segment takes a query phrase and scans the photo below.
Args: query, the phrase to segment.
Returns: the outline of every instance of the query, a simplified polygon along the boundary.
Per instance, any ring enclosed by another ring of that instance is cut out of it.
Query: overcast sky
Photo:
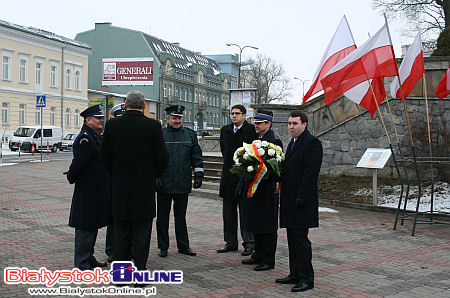
[[[225,0],[221,1],[209,0],[164,0],[154,1],[80,0],[76,1],[25,0],[21,1],[10,1],[0,9],[0,19],[25,26],[31,26],[49,31],[73,39],[77,33],[93,29],[96,22],[110,22],[116,26],[142,31],[170,42],[180,42],[182,47],[205,54],[238,53],[238,48],[225,46],[226,42],[259,47],[258,52],[265,54],[283,65],[289,78],[297,77],[308,81],[305,85],[306,92],[325,49],[341,19],[345,13],[358,47],[368,39],[368,33],[373,34],[384,24],[384,18],[372,9],[372,0],[336,0],[314,1],[288,0]],[[401,44],[411,43],[413,39],[401,37],[400,31],[401,23],[389,23],[396,56],[401,56]],[[292,96],[288,99],[292,103],[301,103],[302,85],[300,81],[292,80]],[[252,49],[244,49],[243,58],[247,58],[257,53]]]

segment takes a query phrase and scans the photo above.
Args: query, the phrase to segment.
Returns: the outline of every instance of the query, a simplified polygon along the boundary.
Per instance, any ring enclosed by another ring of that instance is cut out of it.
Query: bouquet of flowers
[[[247,196],[252,197],[262,179],[267,172],[269,167],[276,176],[281,177],[281,162],[284,161],[285,156],[281,147],[272,143],[265,141],[255,140],[251,144],[243,143],[243,146],[237,149],[234,154],[233,159],[235,163],[233,167],[230,170],[231,173],[236,174],[240,176],[244,175],[253,178],[248,191]]]

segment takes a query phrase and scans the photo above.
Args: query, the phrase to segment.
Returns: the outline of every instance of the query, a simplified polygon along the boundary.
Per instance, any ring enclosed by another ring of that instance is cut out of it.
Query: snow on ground
[[[433,212],[450,212],[450,185],[445,182],[438,182],[434,184],[433,207]],[[388,186],[378,187],[378,206],[397,208],[398,206],[398,202],[401,191],[401,185],[396,185],[394,186]],[[422,187],[422,194],[419,207],[419,212],[430,211],[431,209],[431,184],[427,188]],[[415,211],[416,209],[418,193],[418,186],[410,186],[409,197],[407,204],[407,210],[411,210]],[[372,196],[372,189],[360,189],[352,194],[357,195]],[[404,199],[406,192],[406,187],[405,185],[402,201],[402,209],[404,204]]]
[[[334,213],[338,213],[338,211],[330,208],[323,207],[319,207],[319,212],[323,212]]]

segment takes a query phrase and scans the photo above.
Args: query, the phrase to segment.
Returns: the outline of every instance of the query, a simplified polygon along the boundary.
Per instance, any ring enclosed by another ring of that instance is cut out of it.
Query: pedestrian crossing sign
[[[42,95],[38,95],[36,101],[36,107],[46,107],[46,96]]]

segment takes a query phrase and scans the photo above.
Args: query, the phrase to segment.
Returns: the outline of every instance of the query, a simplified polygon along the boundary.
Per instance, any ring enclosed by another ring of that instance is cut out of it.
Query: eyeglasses
[[[244,113],[241,112],[230,112],[230,115],[240,115]]]

